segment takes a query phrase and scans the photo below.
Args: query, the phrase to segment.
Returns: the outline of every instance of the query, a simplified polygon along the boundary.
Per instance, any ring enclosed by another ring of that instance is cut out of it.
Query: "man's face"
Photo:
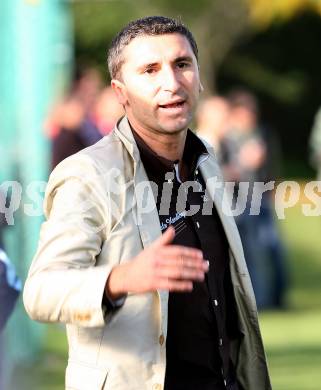
[[[124,62],[121,69],[121,80],[113,80],[112,84],[118,96],[120,103],[124,105],[129,121],[136,130],[147,131],[157,134],[175,134],[187,128],[191,120],[199,96],[200,84],[197,61],[188,40],[182,34],[175,33],[155,36],[141,36],[133,39],[123,52]]]

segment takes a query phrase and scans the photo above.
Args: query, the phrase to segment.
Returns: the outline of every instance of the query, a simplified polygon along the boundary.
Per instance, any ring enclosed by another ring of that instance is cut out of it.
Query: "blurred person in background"
[[[0,336],[13,310],[15,304],[20,292],[21,288],[21,282],[16,273],[13,265],[10,261],[7,255],[4,250],[0,248]]]
[[[13,266],[3,249],[0,248],[0,390],[6,390],[4,386],[6,378],[5,366],[4,362],[6,358],[4,344],[5,346],[5,339],[4,341],[3,331],[11,314],[12,314],[15,304],[19,296],[21,289],[21,282],[16,274]]]
[[[321,180],[321,107],[316,114],[314,121],[314,125],[313,125],[309,142],[310,155],[310,159],[311,163],[313,166],[317,171],[317,180]]]
[[[13,309],[16,300],[18,296],[21,289],[21,283],[19,279],[15,273],[14,267],[10,261],[5,251],[4,241],[3,232],[4,234],[4,229],[8,227],[8,226],[5,214],[6,213],[0,212],[0,335],[4,328],[7,321]],[[6,209],[5,205],[7,201],[7,197],[0,190],[0,210],[5,210]]]
[[[24,304],[31,318],[42,321],[67,323],[69,358],[66,374],[66,388],[82,390],[114,389],[157,390],[267,390],[271,388],[256,311],[255,301],[244,258],[242,247],[234,220],[223,212],[221,203],[215,198],[212,177],[221,176],[215,157],[189,128],[202,87],[200,82],[197,45],[190,31],[179,21],[155,15],[131,22],[114,38],[109,51],[108,62],[113,88],[126,113],[109,135],[96,144],[64,160],[50,175],[44,207],[47,220],[42,226],[38,250],[31,266],[24,290]],[[198,191],[188,191],[187,205],[178,206],[181,184],[191,182],[197,186]],[[197,213],[189,215],[183,210],[199,205]],[[144,208],[145,188],[149,196],[148,211]],[[210,213],[201,213],[208,200]],[[162,191],[154,194],[152,184]],[[173,191],[165,191],[172,184]],[[207,190],[212,200],[205,197]]]
[[[228,123],[230,111],[229,101],[221,96],[211,96],[201,101],[196,112],[196,123],[197,135],[209,143],[214,149],[217,160],[221,162],[223,158],[221,144],[228,128]]]
[[[256,99],[253,95],[248,92],[241,90],[235,90],[229,94],[228,99],[230,106],[229,116],[227,126],[228,129],[223,137],[221,147],[225,149],[223,165],[226,178],[230,181],[241,182],[251,182],[258,181],[263,178],[261,172],[264,168],[264,164],[266,160],[266,149],[264,141],[259,131],[258,120],[258,107]]]
[[[4,250],[3,235],[3,230],[7,225],[4,213],[0,212],[0,390],[5,390],[5,380],[6,374],[4,371],[4,363],[5,355],[3,333],[6,324],[13,310],[21,289],[21,282],[16,274],[13,266]],[[4,194],[0,190],[0,206],[4,205],[6,201]],[[1,211],[5,209],[5,207],[1,207]]]
[[[246,90],[235,90],[229,94],[230,114],[228,125],[229,129],[222,141],[222,167],[226,180],[236,183],[233,194],[234,206],[238,197],[245,202],[245,211],[235,217],[240,233],[257,302],[259,308],[274,307],[282,307],[284,298],[286,283],[286,273],[283,247],[279,237],[273,214],[273,205],[270,192],[263,193],[259,216],[250,215],[253,188],[254,182],[266,182],[271,180],[270,164],[273,159],[271,151],[265,137],[270,135],[264,133],[269,129],[264,129],[259,122],[259,112],[257,98]],[[245,186],[245,194],[240,183],[249,183],[248,190]]]
[[[116,96],[111,87],[106,87],[95,95],[92,90],[90,99],[86,98],[84,102],[78,97],[79,93],[76,87],[76,95],[72,94],[66,101],[57,108],[55,124],[57,128],[56,133],[52,140],[52,169],[60,162],[67,157],[95,143],[110,132],[123,113],[123,109],[116,99]],[[82,93],[85,93],[85,88],[82,87]]]
[[[102,83],[100,75],[96,70],[90,68],[76,72],[76,77],[70,92],[68,96],[60,103],[54,106],[46,122],[46,126],[48,134],[52,141],[52,169],[60,162],[67,157],[98,141],[102,136],[98,129],[92,122],[90,115],[93,109],[102,88]]]
[[[111,87],[107,87],[102,90],[96,101],[90,116],[92,121],[99,131],[102,136],[108,135],[112,130],[116,124],[119,119],[124,115],[123,107],[119,103],[115,93]]]

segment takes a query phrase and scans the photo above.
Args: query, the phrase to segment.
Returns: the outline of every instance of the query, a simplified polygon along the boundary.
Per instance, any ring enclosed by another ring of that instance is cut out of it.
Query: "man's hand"
[[[143,293],[157,290],[180,291],[191,291],[193,288],[193,281],[200,281],[204,280],[205,274],[208,271],[209,263],[203,259],[203,255],[201,251],[197,249],[174,245],[170,245],[174,238],[175,234],[175,228],[169,227],[163,235],[147,248],[129,262],[120,265],[113,268],[106,283],[105,289],[107,296],[111,299],[117,299],[129,292],[136,293]]]

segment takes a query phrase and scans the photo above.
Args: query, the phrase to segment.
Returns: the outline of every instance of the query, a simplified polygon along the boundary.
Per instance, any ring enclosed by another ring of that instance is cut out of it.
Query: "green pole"
[[[72,27],[70,9],[67,2],[56,0],[0,0],[0,180],[1,186],[6,192],[8,188],[12,188],[10,204],[20,205],[13,214],[14,223],[6,229],[5,241],[8,254],[16,266],[19,275],[24,281],[31,261],[36,249],[40,227],[43,217],[26,215],[26,205],[29,204],[29,212],[39,207],[43,193],[35,186],[36,193],[32,194],[30,185],[36,181],[47,181],[48,175],[50,148],[44,132],[44,122],[50,108],[57,97],[61,96],[69,81],[73,56]],[[11,365],[33,357],[38,349],[42,338],[44,327],[36,324],[27,318],[21,299],[6,329],[6,340],[8,344],[6,351],[6,357],[10,356]],[[4,181],[16,181],[14,187]],[[22,197],[19,203],[19,196],[19,187],[22,191]]]

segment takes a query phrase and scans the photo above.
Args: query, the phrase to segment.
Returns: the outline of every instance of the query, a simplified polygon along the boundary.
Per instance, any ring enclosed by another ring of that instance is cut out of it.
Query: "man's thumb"
[[[171,226],[170,225],[162,235],[155,243],[157,246],[160,245],[166,245],[170,244],[173,240],[175,236],[175,228]]]

